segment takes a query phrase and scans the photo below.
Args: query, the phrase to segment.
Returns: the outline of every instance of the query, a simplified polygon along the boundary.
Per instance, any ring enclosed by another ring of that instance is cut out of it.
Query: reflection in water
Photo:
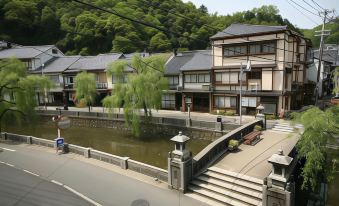
[[[174,144],[169,140],[173,136],[166,136],[161,134],[150,136],[135,137],[130,134],[117,129],[101,128],[70,127],[71,128],[61,132],[61,136],[65,138],[65,142],[86,147],[90,147],[105,152],[120,156],[125,156],[135,160],[166,169],[167,167],[167,154],[174,149]],[[5,131],[19,134],[35,136],[36,137],[53,140],[57,137],[57,130],[54,125],[36,124],[37,126],[32,125],[12,126],[5,128]],[[212,141],[192,139],[187,143],[187,148],[195,155]]]

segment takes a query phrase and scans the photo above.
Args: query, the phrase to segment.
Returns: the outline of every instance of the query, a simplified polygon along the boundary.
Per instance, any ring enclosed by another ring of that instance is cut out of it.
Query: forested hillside
[[[117,51],[128,53],[138,51],[147,51],[154,52],[169,51],[175,48],[183,50],[204,49],[209,46],[209,37],[235,22],[242,23],[276,25],[289,25],[290,29],[295,29],[291,23],[281,17],[277,8],[273,6],[265,6],[247,11],[234,13],[233,15],[222,16],[217,14],[209,14],[205,5],[198,8],[191,3],[184,3],[180,0],[83,0],[102,8],[115,11],[126,16],[172,31],[183,36],[177,36],[170,32],[163,32],[123,19],[112,14],[92,9],[70,0],[0,0],[0,40],[6,40],[25,45],[50,44],[56,44],[65,54],[77,54],[86,55]]]
[[[331,35],[325,38],[325,43],[328,44],[339,44],[339,18],[337,18],[333,20],[325,25],[325,29],[327,30],[331,30]],[[322,25],[321,25],[309,30],[303,30],[304,35],[308,38],[312,40],[313,46],[314,48],[318,48],[320,43],[320,37],[318,36],[313,36],[317,33],[314,31],[319,31],[322,29]]]

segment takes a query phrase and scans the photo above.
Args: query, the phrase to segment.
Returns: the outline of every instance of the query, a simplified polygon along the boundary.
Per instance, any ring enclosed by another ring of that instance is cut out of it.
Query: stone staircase
[[[257,206],[262,205],[262,188],[263,182],[262,180],[245,175],[229,171],[215,167],[210,167],[204,172],[198,176],[193,179],[188,188],[189,192],[186,195],[199,200],[206,203],[210,205],[217,206],[225,205],[230,206]]]
[[[279,132],[290,133],[294,132],[294,128],[292,126],[291,127],[289,123],[277,123],[273,126],[272,130],[275,131]]]

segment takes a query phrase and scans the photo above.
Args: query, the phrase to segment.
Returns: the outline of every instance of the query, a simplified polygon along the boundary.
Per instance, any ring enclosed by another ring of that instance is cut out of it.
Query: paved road
[[[18,169],[4,164],[0,164],[0,206],[33,206],[44,205],[63,206],[67,205],[72,206],[82,206],[93,205],[86,201],[75,194],[69,191],[63,187],[55,184],[51,182]]]
[[[86,161],[96,161],[88,159],[85,161],[80,160],[78,155],[71,154],[63,155],[58,155],[53,151],[45,148],[23,144],[17,145],[12,145],[0,143],[0,147],[6,148],[14,151],[5,150],[0,153],[0,161],[12,164],[17,167],[28,170],[40,175],[44,178],[50,180],[55,180],[69,186],[79,192],[102,205],[129,206],[135,201],[142,199],[148,201],[150,206],[174,206],[178,205],[189,206],[202,206],[206,204],[190,198],[174,190],[167,189],[165,183],[156,183],[163,186],[158,186],[144,182],[128,176],[121,174],[94,164],[91,164]],[[125,170],[119,169],[124,173],[128,174],[129,172]]]

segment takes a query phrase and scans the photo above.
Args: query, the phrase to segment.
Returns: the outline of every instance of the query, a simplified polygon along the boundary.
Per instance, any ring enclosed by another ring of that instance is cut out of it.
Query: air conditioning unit
[[[182,86],[177,86],[177,91],[182,91],[183,90]]]

